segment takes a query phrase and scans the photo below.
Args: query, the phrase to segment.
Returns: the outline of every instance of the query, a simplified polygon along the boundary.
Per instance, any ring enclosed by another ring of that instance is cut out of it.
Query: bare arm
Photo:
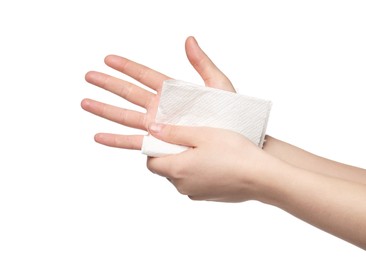
[[[172,127],[152,127],[158,103],[158,96],[163,81],[169,77],[140,64],[118,56],[108,56],[105,61],[107,65],[137,80],[152,90],[148,91],[134,84],[97,72],[89,72],[86,76],[87,81],[146,109],[146,113],[128,110],[88,99],[83,100],[81,105],[86,111],[129,127],[149,131],[157,137],[165,141],[195,147],[181,154],[164,158],[148,158],[148,168],[153,172],[168,178],[182,194],[188,195],[191,199],[233,202],[240,202],[253,199],[274,205],[317,227],[366,249],[366,175],[365,170],[333,161],[317,156],[269,136],[263,150],[255,146],[241,135],[220,129]],[[189,61],[200,75],[206,85],[229,91],[235,91],[228,78],[219,70],[199,47],[193,38],[187,38],[186,50]],[[102,133],[95,136],[96,141],[105,145],[126,149],[140,149],[143,135],[128,135]]]
[[[120,96],[120,97],[146,109],[146,113],[142,113],[112,106],[107,104],[88,99],[83,100],[82,107],[89,112],[127,126],[145,130],[147,129],[147,125],[154,120],[155,115],[158,104],[158,94],[161,89],[162,82],[170,77],[164,75],[145,66],[121,57],[112,55],[105,58],[105,61],[107,65],[139,81],[153,90],[153,93],[143,89],[133,84],[117,78],[98,72],[91,72],[87,73],[86,78],[88,82]],[[351,166],[346,165],[317,156],[301,149],[269,136],[267,136],[267,141],[264,150],[273,155],[297,167],[335,177],[362,183],[366,183],[366,177],[365,170]],[[187,56],[191,64],[200,75],[207,86],[213,86],[228,91],[235,92],[234,88],[228,78],[221,72],[201,49],[193,37],[189,37],[186,42],[186,50]],[[127,149],[140,149],[142,142],[142,136],[128,136],[105,133],[100,133],[95,136],[95,140],[100,143],[109,146]]]
[[[334,161],[315,155],[295,146],[279,140],[267,135],[264,150],[270,154],[292,165],[302,169],[318,173],[325,175],[359,183],[366,184],[366,170]]]
[[[365,185],[332,177],[293,167],[287,167],[283,172],[277,173],[276,179],[281,178],[283,181],[275,181],[270,184],[267,183],[268,192],[267,197],[262,201],[278,207],[314,226],[345,240],[366,250],[366,187]],[[274,176],[272,175],[272,181]]]
[[[366,185],[295,167],[281,160],[258,148],[245,138],[235,133],[224,130],[209,128],[181,127],[166,125],[161,125],[157,128],[153,127],[150,132],[156,137],[165,141],[189,146],[194,148],[177,155],[158,158],[149,158],[148,163],[149,170],[170,179],[180,192],[195,200],[209,200],[229,202],[238,202],[252,199],[276,206],[301,219],[323,230],[365,249],[366,245]]]

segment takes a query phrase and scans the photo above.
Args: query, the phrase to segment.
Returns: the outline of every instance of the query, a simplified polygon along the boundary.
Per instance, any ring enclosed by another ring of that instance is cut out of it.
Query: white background
[[[276,208],[256,202],[233,204],[194,202],[179,194],[169,182],[149,172],[145,167],[145,157],[138,152],[107,148],[93,142],[93,135],[98,132],[132,133],[132,130],[89,114],[79,108],[82,98],[87,97],[128,108],[134,108],[124,101],[84,82],[84,74],[89,70],[97,70],[125,78],[103,64],[104,56],[112,53],[130,58],[175,78],[203,84],[188,62],[183,51],[186,36],[194,35],[202,47],[232,81],[239,93],[270,99],[274,102],[268,128],[269,134],[322,156],[365,168],[365,124],[366,50],[366,5],[364,1],[181,1],[106,1],[0,1],[0,111],[1,115],[0,208],[0,259],[270,259],[364,259],[365,251],[313,227]]]

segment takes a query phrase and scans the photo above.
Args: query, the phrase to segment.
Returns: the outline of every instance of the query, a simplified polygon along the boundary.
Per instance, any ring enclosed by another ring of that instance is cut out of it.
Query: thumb
[[[173,125],[163,124],[151,123],[148,128],[150,134],[159,139],[166,142],[185,146],[192,147],[196,147],[201,140],[204,135],[201,130],[203,130],[202,127],[197,127],[177,126]]]
[[[187,38],[185,46],[187,57],[191,64],[201,77],[203,79],[206,86],[212,86],[216,88],[228,91],[235,92],[235,90],[232,84],[225,74],[220,71],[217,67],[199,46],[197,42],[194,37],[191,36]]]

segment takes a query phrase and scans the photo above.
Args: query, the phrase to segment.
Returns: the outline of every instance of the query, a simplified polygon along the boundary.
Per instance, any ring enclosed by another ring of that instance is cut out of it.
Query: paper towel
[[[204,126],[231,130],[240,133],[257,145],[262,147],[263,143],[271,106],[271,101],[260,99],[218,89],[206,87],[178,80],[165,80],[163,85],[155,122],[159,123],[186,126]],[[154,157],[159,157],[171,154],[179,153],[187,149],[187,147],[166,143],[147,134],[144,138],[142,148],[142,153]]]

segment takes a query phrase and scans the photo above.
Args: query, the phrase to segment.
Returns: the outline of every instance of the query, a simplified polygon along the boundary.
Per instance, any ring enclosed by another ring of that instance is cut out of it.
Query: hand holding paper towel
[[[159,104],[155,122],[159,123],[186,126],[202,126],[226,129],[238,132],[260,147],[262,148],[271,106],[271,102],[266,100],[246,96],[222,90],[201,86],[186,82],[177,80],[165,80],[163,85]],[[159,157],[171,154],[179,153],[187,149],[187,147],[166,143],[149,135],[144,137],[142,148],[142,153],[152,157]]]

